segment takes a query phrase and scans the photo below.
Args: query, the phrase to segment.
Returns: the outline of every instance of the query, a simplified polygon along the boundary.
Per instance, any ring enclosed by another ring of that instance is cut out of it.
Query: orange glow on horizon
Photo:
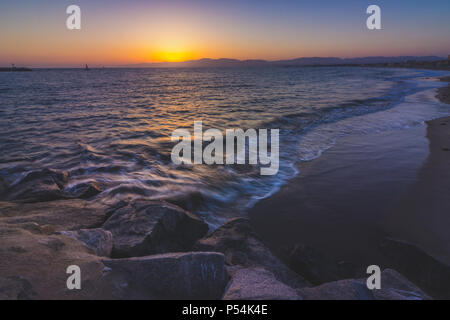
[[[183,50],[159,50],[157,51],[152,53],[151,56],[151,60],[155,62],[180,62],[190,60],[197,58],[197,55],[196,55],[192,52],[187,51]]]

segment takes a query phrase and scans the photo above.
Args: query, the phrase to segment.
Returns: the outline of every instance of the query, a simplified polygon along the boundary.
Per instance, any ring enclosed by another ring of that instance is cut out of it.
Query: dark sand
[[[450,85],[448,85],[448,86],[440,88],[438,90],[437,98],[443,102],[449,104],[450,104]],[[448,77],[443,77],[442,76],[441,81],[450,82],[450,76]]]
[[[444,260],[450,263],[450,117],[433,120],[427,123],[427,137],[430,142],[430,154],[418,174],[418,181],[409,188],[408,192],[394,208],[391,216],[387,221],[387,225],[392,228],[392,233],[398,234],[400,238],[415,242],[420,245],[427,251],[441,257]],[[403,225],[396,222],[405,221]]]
[[[385,267],[389,266],[377,248],[382,237],[388,236],[412,242],[445,261],[450,262],[450,117],[427,122],[426,126],[363,136],[349,136],[338,141],[337,145],[324,153],[320,158],[300,165],[300,174],[274,195],[257,203],[249,212],[252,223],[263,239],[281,258],[286,259],[288,250],[296,243],[308,244],[336,261],[345,260],[364,268],[373,263]]]

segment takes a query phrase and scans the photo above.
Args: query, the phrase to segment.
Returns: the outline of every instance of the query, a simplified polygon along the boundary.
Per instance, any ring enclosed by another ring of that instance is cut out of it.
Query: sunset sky
[[[185,1],[105,0],[34,0],[2,0],[0,4],[0,65],[12,64],[35,67],[60,66],[78,66],[85,63],[93,65],[115,65],[162,61],[178,61],[208,57],[213,58],[260,59],[273,60],[312,56],[326,56],[355,57],[359,56],[430,55],[447,56],[450,52],[450,0],[408,1],[338,1],[334,0],[316,1],[214,0]],[[366,28],[366,8],[371,4],[380,5],[382,12],[382,30],[371,31]],[[68,16],[65,11],[69,4],[79,4],[82,14],[82,29],[78,31],[67,30],[65,23]]]

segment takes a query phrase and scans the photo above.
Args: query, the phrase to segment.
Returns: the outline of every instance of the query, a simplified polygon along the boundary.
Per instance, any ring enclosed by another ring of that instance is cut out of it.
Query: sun
[[[164,62],[179,62],[189,60],[195,58],[195,56],[193,53],[186,50],[161,50],[154,52],[152,55],[152,59],[153,61]]]

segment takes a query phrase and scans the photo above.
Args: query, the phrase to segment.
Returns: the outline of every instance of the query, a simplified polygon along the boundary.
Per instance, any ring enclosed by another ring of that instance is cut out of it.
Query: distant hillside
[[[177,67],[241,67],[264,66],[295,66],[328,65],[347,65],[370,64],[393,63],[403,63],[408,61],[425,62],[443,61],[446,58],[435,56],[405,56],[389,57],[377,56],[375,57],[371,57],[349,58],[345,59],[336,57],[308,57],[286,60],[273,61],[257,60],[242,60],[222,58],[220,59],[211,59],[207,58],[196,60],[192,60],[181,62],[144,63],[120,66],[123,67],[146,68]]]

